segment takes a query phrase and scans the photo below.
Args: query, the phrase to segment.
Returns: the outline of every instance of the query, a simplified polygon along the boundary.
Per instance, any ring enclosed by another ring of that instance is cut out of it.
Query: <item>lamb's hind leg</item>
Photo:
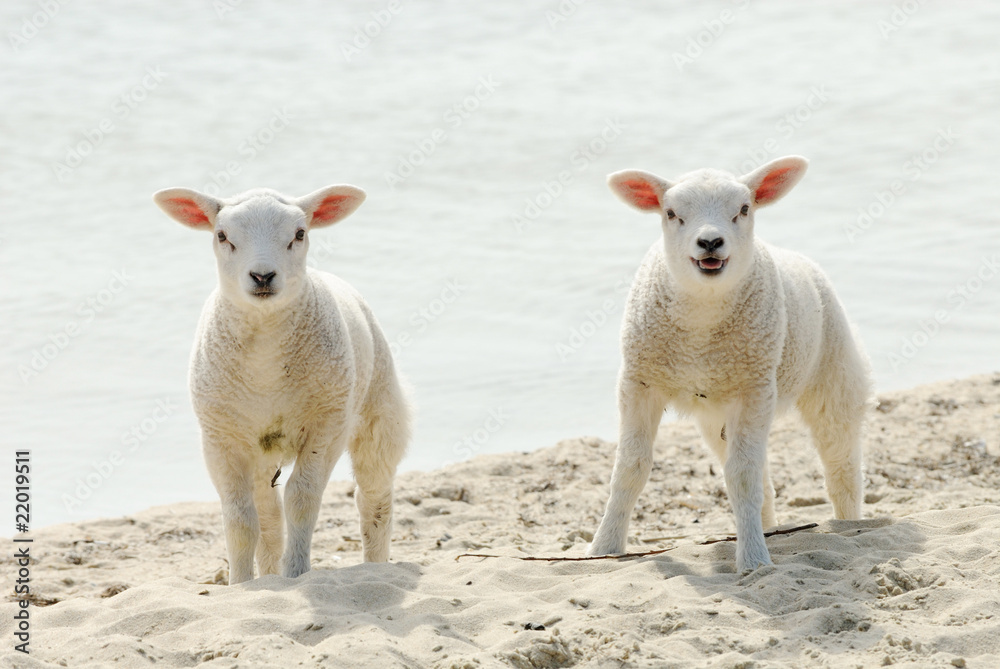
[[[721,415],[716,416],[701,414],[696,416],[695,420],[704,441],[716,455],[724,469],[728,455],[727,446],[727,438],[724,433],[725,427],[725,418]],[[776,526],[775,501],[775,492],[769,476],[769,471],[766,458],[763,468],[763,491],[764,495],[761,513],[762,525],[765,529]]]
[[[409,437],[409,409],[401,388],[392,387],[368,407],[372,415],[366,416],[350,446],[351,459],[357,486],[355,496],[360,518],[363,558],[367,562],[384,562],[389,559],[391,538],[393,509],[393,482],[397,466],[403,456]]]
[[[620,432],[615,462],[611,477],[611,489],[604,515],[588,551],[591,556],[625,553],[629,520],[639,495],[647,482],[652,465],[652,447],[665,404],[664,398],[658,393],[638,382],[622,381],[619,387]]]
[[[835,517],[839,519],[861,519],[863,498],[862,447],[861,443],[866,411],[865,396],[856,397],[830,396],[839,394],[838,389],[825,387],[812,390],[803,395],[798,404],[799,410],[810,429],[824,469],[827,490],[833,505]]]
[[[872,389],[870,365],[857,338],[831,289],[827,288],[823,355],[810,385],[797,401],[798,408],[804,420],[811,430],[813,439],[824,467],[827,490],[833,504],[835,516],[840,519],[857,519],[861,518],[863,497],[862,441]]]

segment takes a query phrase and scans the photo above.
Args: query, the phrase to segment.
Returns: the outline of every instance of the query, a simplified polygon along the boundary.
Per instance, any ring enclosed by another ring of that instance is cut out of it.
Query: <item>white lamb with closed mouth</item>
[[[310,570],[311,541],[325,486],[342,451],[349,450],[357,484],[356,501],[360,515],[364,561],[385,561],[389,558],[393,478],[410,436],[410,411],[386,340],[368,306],[357,292],[340,278],[305,267],[311,230],[331,225],[351,214],[365,199],[364,190],[337,184],[296,199],[262,188],[223,200],[188,189],[172,188],[156,192],[154,202],[170,216],[190,228],[211,232],[220,282],[204,306],[191,359],[190,386],[194,408],[201,424],[204,455],[211,478],[220,495],[230,568],[230,585],[254,579],[254,556],[260,573],[296,577]],[[294,469],[285,487],[283,503],[273,483],[280,468],[294,462]],[[284,548],[283,524],[287,524],[288,540]]]
[[[739,572],[771,563],[763,529],[775,525],[774,492],[768,473],[765,444],[774,415],[794,405],[810,429],[825,470],[826,485],[837,519],[860,519],[863,487],[861,439],[871,392],[869,364],[830,282],[816,264],[801,255],[754,240],[755,211],[782,198],[803,176],[808,161],[794,156],[777,159],[742,177],[706,168],[670,181],[637,169],[617,172],[607,178],[612,191],[629,206],[662,215],[663,238],[650,248],[637,273],[627,302],[621,337],[623,360],[618,386],[620,437],[606,511],[589,549],[591,555],[624,553],[629,517],[651,471],[653,443],[665,406],[694,417],[704,439],[722,462],[728,494],[735,514],[737,538],[736,565]]]

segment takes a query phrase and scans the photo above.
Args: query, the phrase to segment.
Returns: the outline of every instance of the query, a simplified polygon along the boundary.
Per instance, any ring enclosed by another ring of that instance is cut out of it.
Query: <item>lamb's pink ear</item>
[[[770,204],[780,199],[792,189],[804,175],[809,162],[804,158],[799,156],[787,156],[770,162],[764,165],[750,173],[739,178],[740,182],[746,185],[754,195],[754,202],[756,206],[762,206]]]
[[[614,194],[627,204],[642,211],[662,211],[662,200],[664,193],[674,184],[670,183],[651,173],[639,170],[625,170],[610,174],[607,180],[609,186]]]
[[[156,192],[153,196],[154,202],[170,217],[189,227],[197,229],[213,230],[216,216],[222,206],[221,201],[208,195],[187,188],[170,188]]]
[[[304,212],[310,228],[317,228],[331,225],[343,219],[355,211],[365,200],[366,194],[362,189],[349,185],[335,185],[323,188],[298,199],[296,203]]]

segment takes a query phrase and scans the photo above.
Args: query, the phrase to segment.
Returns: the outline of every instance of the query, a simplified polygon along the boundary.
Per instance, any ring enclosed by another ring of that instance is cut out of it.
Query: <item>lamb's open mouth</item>
[[[272,296],[277,292],[272,289],[268,288],[259,288],[252,291],[253,295],[259,298],[264,299],[268,298]]]
[[[692,258],[692,261],[702,273],[712,275],[720,273],[724,268],[728,262],[728,258],[709,257],[698,259]]]

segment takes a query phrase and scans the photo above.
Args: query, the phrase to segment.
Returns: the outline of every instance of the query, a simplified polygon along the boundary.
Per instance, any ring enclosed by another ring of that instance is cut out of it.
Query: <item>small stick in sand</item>
[[[673,550],[676,546],[664,549],[634,553],[626,553],[614,555],[589,556],[581,557],[562,557],[506,556],[487,554],[473,554],[467,553],[456,556],[455,562],[465,557],[492,558],[501,558],[505,557],[522,561],[569,562],[583,561],[627,559],[657,555]],[[765,537],[789,534],[817,527],[818,523],[809,524],[782,530],[775,530],[764,534]],[[711,540],[697,543],[699,545],[709,545],[717,543],[738,541],[736,536],[732,536],[721,539]]]
[[[812,523],[783,530],[776,530],[763,534],[766,537],[789,534],[818,527],[818,523]],[[726,538],[699,542],[699,545],[707,545],[724,542],[733,542],[737,541],[737,536],[730,536]]]
[[[670,547],[670,548],[638,553],[627,553],[615,555],[592,556],[576,557],[564,557],[506,556],[486,554],[461,554],[455,557],[455,562],[464,557],[497,558],[505,557],[518,560],[526,561],[567,562],[601,560],[635,558],[656,555],[672,550],[677,547]]]

